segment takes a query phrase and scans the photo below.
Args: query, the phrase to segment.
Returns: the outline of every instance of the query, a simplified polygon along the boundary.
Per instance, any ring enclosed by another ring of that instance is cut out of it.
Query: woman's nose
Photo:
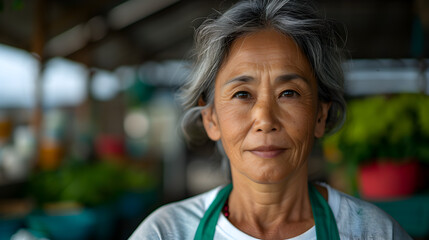
[[[279,121],[277,117],[277,112],[275,104],[271,101],[267,100],[263,100],[256,103],[253,110],[254,112],[254,129],[258,132],[262,132],[267,133],[277,131],[281,128],[280,127]]]

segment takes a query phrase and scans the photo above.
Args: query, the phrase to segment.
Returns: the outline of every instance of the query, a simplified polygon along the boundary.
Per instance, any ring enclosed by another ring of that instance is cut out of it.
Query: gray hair
[[[344,42],[334,22],[319,16],[317,8],[309,2],[302,0],[249,0],[239,2],[223,14],[213,19],[206,20],[196,31],[195,46],[195,62],[189,80],[182,88],[179,95],[185,111],[182,121],[182,128],[187,139],[191,142],[203,143],[209,139],[203,127],[200,111],[203,107],[198,105],[199,98],[203,99],[207,106],[212,106],[214,99],[215,79],[223,61],[226,57],[233,41],[243,35],[268,28],[274,29],[292,38],[301,49],[311,65],[318,83],[318,96],[320,101],[332,103],[326,123],[326,132],[332,132],[340,128],[344,121],[346,104],[343,96],[344,92],[344,80],[342,66]]]

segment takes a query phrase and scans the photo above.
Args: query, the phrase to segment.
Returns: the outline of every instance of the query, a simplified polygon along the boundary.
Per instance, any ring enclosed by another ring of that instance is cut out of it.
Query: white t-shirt
[[[341,240],[396,239],[401,240],[411,239],[395,220],[374,205],[342,193],[332,188],[326,184],[319,184],[327,188],[328,192],[328,203],[331,208],[337,223]],[[193,239],[199,223],[204,214],[222,187],[218,187],[210,191],[185,200],[163,206],[154,212],[144,220],[130,238],[131,240],[154,239]],[[220,214],[215,233],[214,239],[219,240],[230,240],[234,239],[247,240],[254,240],[255,238],[246,234],[231,224],[223,214]],[[316,240],[316,232],[314,226],[302,234],[290,239],[297,240]]]

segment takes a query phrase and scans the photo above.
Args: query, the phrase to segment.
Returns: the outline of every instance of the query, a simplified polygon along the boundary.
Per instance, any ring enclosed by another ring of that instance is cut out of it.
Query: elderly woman
[[[308,184],[307,160],[315,139],[340,126],[344,118],[345,104],[343,96],[343,79],[338,35],[330,22],[318,16],[316,7],[303,0],[251,0],[240,2],[216,19],[207,21],[197,30],[196,43],[196,62],[192,76],[182,92],[186,113],[184,119],[186,134],[193,139],[201,132],[212,141],[220,142],[230,162],[232,183],[180,202],[167,205],[152,213],[136,230],[130,239],[336,239],[410,239],[395,221],[375,206],[339,192],[325,184]]]

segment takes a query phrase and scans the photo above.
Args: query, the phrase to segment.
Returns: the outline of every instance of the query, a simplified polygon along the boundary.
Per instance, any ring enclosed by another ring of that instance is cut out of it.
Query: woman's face
[[[323,136],[329,104],[318,102],[317,89],[317,83],[310,65],[306,58],[292,39],[274,30],[263,30],[243,36],[234,41],[228,55],[220,69],[215,82],[215,90],[214,105],[202,111],[204,126],[210,138],[215,141],[221,140],[226,153],[230,160],[233,174],[243,176],[260,183],[275,183],[286,179],[293,171],[298,169],[305,164],[312,147],[314,138]]]

